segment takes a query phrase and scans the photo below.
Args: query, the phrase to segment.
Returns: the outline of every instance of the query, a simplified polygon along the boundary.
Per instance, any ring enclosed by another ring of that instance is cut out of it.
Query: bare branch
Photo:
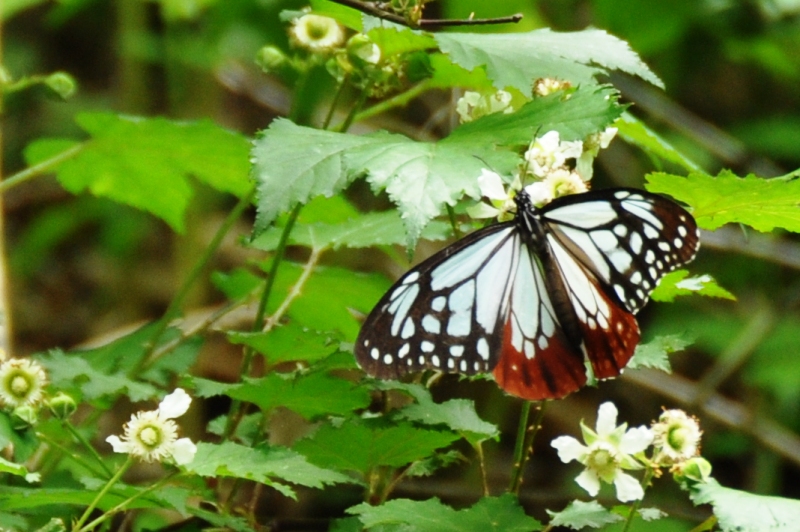
[[[494,24],[517,23],[523,18],[522,14],[518,13],[513,15],[503,17],[480,19],[469,18],[467,19],[422,19],[418,21],[417,26],[422,27],[447,26],[490,25]],[[350,7],[372,16],[395,23],[407,26],[410,26],[410,22],[400,15],[391,11],[385,10],[370,2],[363,2],[359,0],[332,0],[333,2]]]

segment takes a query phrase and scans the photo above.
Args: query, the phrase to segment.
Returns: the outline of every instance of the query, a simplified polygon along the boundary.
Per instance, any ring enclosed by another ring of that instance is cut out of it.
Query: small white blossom
[[[519,188],[518,178],[508,187],[499,174],[483,168],[481,175],[477,179],[482,195],[490,200],[491,204],[481,202],[473,206],[467,208],[467,213],[474,219],[492,218],[497,217],[502,221],[511,218],[510,213],[514,211],[516,207],[514,200],[516,192]]]
[[[44,389],[47,384],[47,377],[43,367],[35,361],[27,359],[8,359],[0,364],[0,400],[12,409],[23,406],[34,406],[42,401],[44,394]]]
[[[554,78],[541,78],[536,80],[533,86],[533,96],[546,96],[552,93],[572,87],[568,81],[564,81]]]
[[[307,49],[312,52],[327,52],[332,50],[341,46],[344,40],[345,35],[341,27],[336,20],[328,17],[311,14],[307,14],[296,18],[290,31],[290,36],[293,42],[298,46]]]
[[[616,427],[617,409],[613,403],[607,402],[599,406],[596,431],[592,431],[581,422],[583,436],[586,446],[570,436],[561,436],[552,441],[551,445],[558,450],[559,457],[565,464],[575,459],[585,466],[584,471],[576,478],[576,482],[592,496],[596,496],[599,491],[601,481],[615,484],[617,498],[623,502],[642,499],[644,493],[643,488],[635,478],[627,474],[622,470],[639,469],[643,467],[633,455],[643,452],[653,442],[653,432],[644,426],[627,430],[627,423]]]
[[[483,95],[477,92],[467,91],[458,101],[456,105],[456,110],[462,123],[469,122],[486,115],[501,112],[507,114],[513,112],[511,105],[512,96],[508,91],[499,90],[493,93]]]
[[[589,181],[593,175],[593,163],[600,150],[607,148],[619,130],[613,127],[607,127],[604,131],[590,135],[585,140],[583,144],[584,150],[576,160],[575,170],[581,177],[585,181]]]
[[[567,159],[580,157],[583,150],[583,141],[561,141],[558,131],[553,130],[548,132],[542,136],[535,139],[524,155],[524,157],[528,164],[528,171],[537,177],[544,178],[550,173],[555,170],[564,168]]]
[[[133,415],[131,419],[124,427],[124,432],[122,438],[115,435],[109,436],[106,440],[113,448],[114,452],[121,453],[126,453],[148,462],[170,459],[179,465],[185,465],[192,461],[196,452],[196,445],[188,438],[177,438],[177,425],[172,419],[183,415],[188,409],[191,399],[185,391],[179,388],[162,400],[157,410],[140,412]]]
[[[552,171],[541,181],[532,184],[525,188],[534,205],[540,207],[548,203],[554,199],[562,196],[585,192],[588,190],[584,181],[576,173],[564,168],[560,168]]]
[[[652,427],[655,451],[654,461],[661,465],[674,465],[685,461],[698,455],[702,432],[699,427],[697,419],[688,415],[682,410],[674,409],[664,411]]]

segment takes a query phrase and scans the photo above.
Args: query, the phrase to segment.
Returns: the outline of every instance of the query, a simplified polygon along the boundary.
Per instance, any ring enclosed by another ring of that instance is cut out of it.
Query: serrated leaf
[[[735,296],[723,288],[719,286],[711,276],[707,274],[692,277],[688,277],[689,271],[681,269],[669,273],[662,278],[659,284],[650,296],[654,301],[663,302],[672,302],[677,296],[690,295],[694,294],[725,299],[736,300]]]
[[[626,368],[633,369],[648,368],[657,369],[669,373],[672,371],[668,356],[671,353],[680,351],[691,345],[692,341],[685,338],[679,335],[667,335],[663,336],[659,336],[647,343],[638,345],[633,355]]]
[[[286,495],[295,498],[292,490],[275,482],[276,479],[300,485],[319,489],[331,484],[353,482],[350,478],[338,472],[318,467],[308,462],[305,457],[290,449],[278,447],[252,449],[232,442],[224,442],[218,445],[200,441],[197,445],[197,452],[193,461],[185,466],[187,470],[205,477],[231,477],[257,481],[274,487]]]
[[[479,90],[488,90],[492,88],[491,80],[487,78],[485,70],[481,68],[474,69],[470,71],[452,62],[447,55],[439,53],[433,53],[428,56],[430,67],[433,71],[432,75],[427,82],[430,87],[435,88],[445,88],[458,87],[466,89]]]
[[[595,528],[599,528],[612,523],[624,521],[622,517],[609,511],[596,501],[583,502],[579,500],[575,500],[568,505],[565,509],[560,512],[555,512],[547,511],[551,518],[550,526],[563,526],[577,530],[587,527]]]
[[[368,407],[371,399],[368,391],[346,380],[333,377],[323,373],[312,373],[308,375],[290,375],[271,373],[265,377],[248,381],[227,390],[227,395],[235,399],[252,403],[267,411],[279,406],[292,410],[309,420],[322,415],[346,415],[357,409]]]
[[[270,366],[287,361],[306,361],[313,362],[327,357],[339,349],[338,335],[309,330],[293,321],[285,325],[279,326],[268,332],[245,332],[231,331],[226,335],[231,343],[247,345],[263,355]]]
[[[635,145],[652,155],[681,166],[688,171],[699,171],[700,167],[650,128],[643,122],[628,112],[624,112],[614,125],[618,130],[618,135],[627,142]]]
[[[231,273],[221,272],[214,272],[211,276],[211,280],[215,287],[224,293],[228,299],[234,301],[242,299],[254,293],[255,290],[263,285],[264,279],[243,268],[236,268]]]
[[[351,420],[338,427],[326,424],[310,437],[297,442],[293,448],[307,457],[312,462],[324,467],[358,472],[365,475],[376,466],[400,467],[412,462],[426,458],[437,450],[450,444],[459,437],[454,433],[417,428],[409,423],[399,423],[393,426],[383,427],[375,424]]]
[[[403,418],[429,425],[446,425],[449,429],[461,434],[473,444],[492,438],[499,438],[499,431],[496,425],[482,420],[478,415],[473,401],[465,399],[454,399],[438,403],[434,402],[428,389],[416,384],[407,384],[399,388],[413,396],[417,402],[401,409],[397,414]],[[397,388],[392,382],[386,382],[386,389]]]
[[[300,245],[319,250],[326,249],[337,249],[341,247],[354,248],[363,248],[382,245],[398,245],[407,243],[406,233],[400,215],[397,211],[387,211],[360,214],[356,217],[337,224],[316,223],[310,224],[296,223],[290,234],[289,244]],[[253,240],[250,244],[255,248],[268,251],[276,249],[283,231],[283,227],[272,227]],[[447,238],[451,232],[449,224],[442,222],[433,221],[426,226],[421,235],[423,239],[435,241]]]
[[[465,462],[467,461],[463,454],[455,450],[451,450],[441,453],[437,453],[411,464],[404,472],[404,476],[409,477],[422,477],[429,476],[441,469],[449,466],[458,462]]]
[[[378,506],[372,506],[365,503],[349,508],[347,512],[358,516],[365,529],[383,525],[408,525],[416,532],[457,532],[470,531],[527,532],[541,530],[541,524],[533,518],[525,514],[515,496],[508,494],[498,497],[484,497],[470,508],[459,511],[441,503],[437,498],[421,501],[414,501],[406,499],[395,499]]]
[[[641,60],[630,48],[626,42],[610,35],[603,30],[591,29],[575,32],[554,33],[546,28],[525,33],[501,34],[456,33],[439,33],[434,36],[441,50],[449,55],[455,63],[469,70],[485,65],[488,76],[497,88],[514,87],[528,95],[535,79],[550,77],[571,81],[575,84],[593,84],[598,74],[607,73],[611,70],[620,70],[639,77],[663,88],[662,82]]]
[[[64,188],[76,194],[84,191],[144,210],[162,219],[180,233],[184,228],[184,216],[193,192],[188,176],[192,176],[220,191],[242,196],[250,187],[248,180],[248,141],[243,136],[226,130],[208,121],[190,122],[171,121],[163,118],[146,118],[114,115],[107,113],[82,113],[75,120],[92,137],[76,155],[56,166],[56,176]],[[54,150],[64,146],[64,142],[45,139],[33,143],[25,150],[28,163],[34,163],[56,154]]]
[[[476,179],[487,166],[501,173],[513,170],[519,159],[515,153],[503,150],[502,145],[515,147],[528,143],[539,129],[558,130],[564,138],[580,138],[604,128],[622,112],[610,96],[610,88],[578,88],[567,101],[558,101],[558,95],[533,101],[511,115],[491,115],[460,127],[449,137],[437,143],[416,142],[404,136],[382,132],[361,136],[322,131],[295,125],[287,120],[276,120],[256,141],[253,148],[254,176],[258,184],[258,214],[254,236],[262,234],[279,214],[318,195],[330,196],[340,191],[357,177],[364,175],[374,190],[385,190],[400,210],[407,234],[407,246],[412,247],[429,221],[442,213],[445,205],[455,205],[464,195],[477,199],[481,196]]]
[[[314,14],[330,17],[336,20],[343,25],[357,32],[362,32],[362,13],[356,9],[332,2],[328,0],[310,0],[311,9]]]
[[[800,178],[793,176],[764,179],[751,175],[741,178],[726,170],[714,177],[701,173],[691,173],[685,178],[664,173],[654,173],[647,176],[646,188],[652,192],[668,194],[692,207],[692,213],[700,227],[710,230],[716,229],[727,223],[739,223],[748,225],[759,231],[768,232],[776,228],[781,228],[795,232],[800,232]]]
[[[396,55],[419,51],[434,49],[437,47],[437,43],[431,35],[421,32],[412,30],[408,28],[386,27],[377,27],[369,30],[367,34],[371,41],[378,45],[381,50],[381,58],[388,58]]]
[[[720,486],[713,478],[707,482],[696,486],[690,490],[690,496],[695,505],[706,504],[711,504],[720,528],[724,532],[796,532],[800,516],[800,501],[791,499],[753,494]]]

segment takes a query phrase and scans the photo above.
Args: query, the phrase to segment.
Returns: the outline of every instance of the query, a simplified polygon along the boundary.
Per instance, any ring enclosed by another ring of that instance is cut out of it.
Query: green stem
[[[134,462],[133,458],[129,456],[126,461],[100,491],[79,519],[73,526],[73,532],[79,532],[83,530],[83,526],[89,516],[100,501],[108,492],[120,479],[128,469],[132,466]]]
[[[102,523],[123,509],[132,502],[161,487],[176,476],[173,474],[162,479],[151,486],[135,494],[113,507],[97,518],[76,532],[89,532]]]
[[[630,507],[630,511],[623,528],[621,532],[628,532],[631,526],[635,516],[642,503],[643,497],[642,498],[634,501]],[[655,469],[648,465],[641,483],[643,490],[646,490],[655,473]]]
[[[453,207],[446,203],[446,208],[448,213],[449,221],[453,230],[454,234],[456,238],[460,239],[462,235],[459,229],[455,213]]]
[[[412,87],[408,90],[393,97],[376,104],[362,111],[355,116],[355,121],[361,121],[376,115],[383,113],[396,107],[401,107],[407,105],[410,101],[431,88],[431,81],[425,80]]]
[[[508,492],[518,494],[522,483],[523,474],[525,466],[530,456],[534,440],[542,423],[546,403],[542,402],[535,403],[537,410],[536,416],[532,424],[528,425],[528,421],[530,414],[530,408],[534,403],[525,400],[521,414],[514,454],[514,463],[511,481]]]
[[[86,143],[81,143],[70,148],[48,159],[19,172],[0,182],[0,195],[8,190],[33,178],[49,172],[61,163],[73,157],[85,148]]]
[[[358,99],[345,120],[333,130],[337,132],[346,132],[355,121],[359,110],[362,108],[368,97],[368,90],[365,88],[360,94]]]
[[[96,450],[77,430],[69,421],[65,420],[61,423],[89,452],[94,459],[100,466],[106,474],[107,477],[111,477],[113,473],[112,472],[105,463],[102,458]]]
[[[280,238],[266,282],[253,323],[252,332],[259,332],[264,326],[267,307],[274,285],[279,266],[283,258],[290,234],[303,205],[298,203],[291,212]],[[230,407],[224,435],[225,439],[229,438],[234,431],[242,404],[240,400],[234,400]],[[243,358],[239,380],[249,375],[255,351],[249,346],[244,349]]]
[[[333,100],[331,104],[323,124],[322,129],[327,130],[333,117],[336,108],[341,97],[343,93],[348,80],[348,76],[344,76],[342,80],[339,84]]]
[[[156,329],[149,340],[145,354],[130,373],[135,374],[153,361],[152,355],[158,344],[158,340],[168,327],[172,319],[178,315],[193,286],[211,260],[227,234],[246,209],[251,203],[255,195],[255,187],[242,197],[227,217],[216,233],[200,258],[195,264],[177,293],[173,298],[169,306],[157,324]]]
[[[66,456],[72,459],[78,464],[94,474],[98,476],[103,476],[104,472],[109,470],[107,468],[103,463],[103,471],[98,470],[90,463],[84,460],[83,456],[72,451],[63,445],[49,437],[46,434],[37,432],[36,435],[39,439],[51,446],[61,451]],[[37,471],[42,472],[43,468],[39,468]],[[109,472],[108,477],[112,476]]]
[[[481,478],[483,493],[484,497],[490,497],[490,492],[488,482],[486,467],[485,457],[482,446],[482,442],[480,440],[473,446],[478,456],[479,462],[479,466]]]

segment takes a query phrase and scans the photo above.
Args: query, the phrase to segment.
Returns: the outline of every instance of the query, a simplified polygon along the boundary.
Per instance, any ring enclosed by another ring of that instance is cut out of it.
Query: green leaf
[[[492,87],[491,81],[487,78],[485,70],[481,68],[477,68],[471,71],[453,63],[447,55],[438,53],[428,55],[429,63],[433,73],[427,83],[431,88],[445,88],[458,87],[466,89],[489,91]]]
[[[235,399],[252,403],[267,411],[279,406],[283,406],[296,412],[308,420],[323,415],[345,415],[355,410],[369,406],[371,399],[368,391],[346,380],[332,377],[324,373],[312,373],[308,375],[288,375],[277,373],[271,373],[265,377],[249,381],[226,390],[228,395]]]
[[[83,357],[78,354],[68,355],[54,349],[39,359],[47,367],[52,386],[57,389],[66,390],[80,390],[84,398],[91,401],[104,396],[114,396],[124,393],[134,402],[150,399],[159,396],[158,390],[150,384],[139,382],[131,379],[123,372],[106,372],[98,370]]]
[[[351,478],[338,472],[318,467],[308,462],[305,457],[290,449],[281,447],[259,448],[254,449],[231,442],[216,444],[200,442],[194,460],[186,466],[186,470],[205,477],[232,477],[257,481],[274,487],[286,495],[295,498],[293,490],[274,481],[277,479],[299,485],[319,489],[331,484],[352,482]]]
[[[429,425],[445,425],[451,430],[457,432],[474,444],[491,438],[496,439],[500,434],[497,426],[481,419],[476,412],[474,402],[467,399],[454,399],[439,403],[434,402],[428,389],[420,385],[414,384],[407,384],[399,389],[412,395],[417,402],[407,406],[400,410],[398,415],[403,418]],[[390,381],[384,384],[387,389],[392,389],[394,384]]]
[[[408,423],[399,423],[393,426],[383,427],[376,423],[360,422],[351,419],[340,426],[325,425],[310,437],[299,441],[294,445],[294,449],[307,457],[312,462],[324,467],[358,472],[366,475],[373,468],[379,466],[400,467],[412,462],[426,458],[439,449],[448,445],[459,437],[453,433],[418,428]]]
[[[550,526],[562,526],[578,530],[588,527],[595,528],[600,528],[608,524],[624,521],[622,517],[609,511],[596,501],[583,502],[579,500],[575,500],[568,505],[565,509],[560,512],[555,512],[547,511],[551,518]]]
[[[287,361],[316,361],[327,357],[339,349],[339,342],[335,335],[309,330],[293,321],[283,326],[279,326],[268,332],[244,332],[230,331],[227,336],[230,343],[247,345],[263,355],[270,366]]]
[[[378,45],[381,50],[381,57],[385,58],[417,51],[431,50],[437,48],[437,43],[431,35],[422,32],[414,31],[407,28],[383,27],[378,27],[368,30],[367,35],[371,41]]]
[[[702,173],[691,173],[687,178],[663,173],[648,174],[646,188],[652,192],[668,194],[692,207],[692,213],[700,227],[710,230],[714,230],[727,223],[739,223],[748,225],[759,231],[768,232],[776,228],[780,228],[800,233],[800,178],[792,176],[765,179],[750,175],[741,179],[729,171],[722,171],[716,178]]]
[[[330,17],[336,20],[343,25],[357,32],[362,32],[362,15],[360,11],[349,7],[326,0],[310,0],[311,9],[314,14]]]
[[[746,492],[720,486],[713,478],[707,482],[696,486],[690,490],[690,496],[695,505],[706,504],[711,504],[720,528],[724,532],[793,532],[797,530],[797,525],[800,520],[800,501],[791,499],[751,494]]]
[[[219,272],[214,272],[210,278],[215,287],[224,293],[229,300],[236,301],[247,297],[254,293],[256,289],[263,286],[264,282],[263,278],[243,268],[236,268],[231,273]]]
[[[398,245],[406,243],[407,239],[404,227],[399,212],[393,211],[366,213],[337,224],[316,223],[312,224],[295,224],[289,238],[289,243],[316,249],[361,248],[383,245]],[[252,246],[258,249],[269,251],[276,249],[282,233],[283,227],[272,227],[252,241]],[[447,239],[451,232],[449,223],[433,221],[425,227],[421,235],[423,239],[435,241]]]
[[[651,129],[643,122],[628,112],[624,112],[613,125],[618,128],[619,136],[629,143],[637,146],[651,155],[678,165],[689,171],[699,171],[700,167],[693,161],[677,150],[672,145]]]
[[[478,531],[527,532],[541,530],[541,524],[533,518],[526,515],[515,496],[507,494],[499,497],[484,497],[470,508],[458,511],[443,504],[436,498],[423,501],[414,501],[406,499],[395,499],[378,506],[372,506],[365,503],[349,508],[348,513],[358,515],[365,529],[383,525],[409,525],[414,532]]]
[[[193,192],[188,176],[192,176],[217,190],[242,197],[250,187],[248,180],[248,140],[242,136],[226,130],[208,121],[192,122],[178,122],[165,119],[122,116],[105,113],[85,113],[77,116],[76,121],[92,137],[77,154],[57,166],[56,175],[61,184],[70,192],[77,194],[87,190],[94,195],[108,198],[149,212],[167,222],[174,230],[182,232],[184,228],[184,216]],[[34,142],[26,149],[26,158],[31,165],[52,156],[65,147],[64,140],[45,139]]]
[[[22,465],[11,462],[1,457],[0,458],[0,473],[8,473],[17,476],[24,477],[27,481],[32,483],[40,481],[40,477],[38,473],[29,473],[26,467]]]
[[[441,50],[449,55],[455,63],[469,70],[485,65],[488,76],[497,88],[514,87],[529,95],[533,82],[539,78],[553,77],[584,85],[595,83],[595,76],[613,70],[620,70],[639,77],[663,88],[662,82],[640,59],[630,48],[627,43],[601,30],[591,29],[575,32],[554,33],[546,28],[525,33],[493,34],[461,33],[439,33],[434,36]]]
[[[708,274],[692,277],[687,277],[690,273],[686,270],[681,269],[669,273],[662,278],[659,284],[651,295],[652,300],[660,302],[672,302],[678,296],[697,294],[709,297],[713,297],[732,300],[736,299],[734,295],[718,285],[714,279]]]
[[[429,221],[442,213],[445,205],[454,205],[466,195],[478,200],[480,195],[476,179],[487,166],[501,173],[511,171],[520,159],[515,153],[497,148],[504,146],[517,147],[528,143],[539,129],[559,131],[565,139],[581,138],[604,128],[619,116],[622,109],[614,103],[611,89],[592,87],[575,90],[567,101],[560,101],[560,94],[534,100],[515,113],[490,115],[460,127],[449,137],[437,143],[415,142],[403,136],[383,132],[360,136],[322,131],[295,125],[286,120],[277,120],[256,140],[252,154],[255,161],[254,176],[258,184],[258,216],[254,232],[256,237],[264,232],[278,214],[315,196],[336,194],[357,177],[364,175],[374,190],[385,189],[393,202],[398,205],[406,228],[408,246],[412,247]]]
[[[692,344],[692,341],[687,339],[680,335],[668,335],[664,336],[659,336],[647,343],[638,345],[633,356],[626,367],[632,369],[648,368],[657,369],[669,373],[672,371],[669,361],[668,355],[674,352],[680,351]]]
[[[412,463],[404,472],[405,477],[423,477],[432,475],[437,471],[459,462],[466,462],[468,461],[463,454],[455,450],[443,452],[438,452],[428,457]]]

